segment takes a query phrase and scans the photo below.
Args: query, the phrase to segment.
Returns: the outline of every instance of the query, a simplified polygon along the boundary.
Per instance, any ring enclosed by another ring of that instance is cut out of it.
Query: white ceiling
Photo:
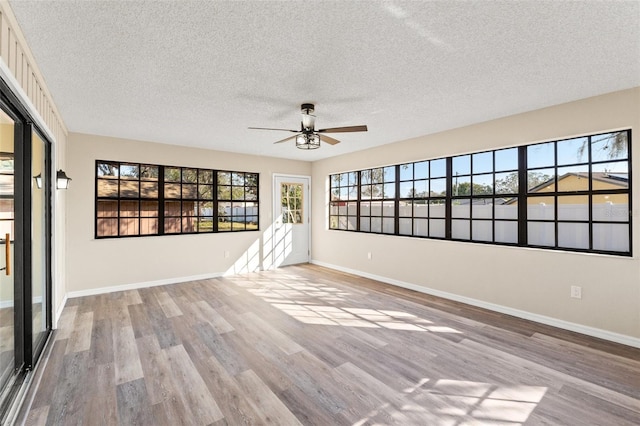
[[[488,1],[108,1],[11,1],[12,7],[60,111],[70,131],[311,161],[539,108],[640,85],[640,2]],[[368,124],[368,133],[333,134],[343,143],[310,151],[296,150],[293,142],[272,145],[288,133],[248,130],[247,126],[298,128],[302,102],[316,103],[317,128]]]

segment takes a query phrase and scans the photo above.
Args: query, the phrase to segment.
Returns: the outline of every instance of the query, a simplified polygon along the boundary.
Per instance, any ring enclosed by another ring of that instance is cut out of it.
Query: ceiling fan
[[[275,142],[275,144],[284,142],[295,139],[297,148],[302,149],[316,149],[320,147],[320,141],[333,145],[341,142],[324,134],[327,133],[363,132],[367,130],[367,125],[328,128],[316,130],[315,125],[314,105],[309,103],[305,103],[301,105],[302,118],[300,130],[285,129],[277,128],[249,127],[249,129],[262,130],[272,130],[292,132],[296,134]]]

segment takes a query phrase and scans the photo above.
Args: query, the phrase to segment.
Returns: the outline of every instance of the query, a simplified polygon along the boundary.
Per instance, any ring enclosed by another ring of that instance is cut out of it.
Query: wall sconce
[[[69,185],[69,183],[72,179],[67,176],[65,172],[61,169],[57,171],[56,180],[56,185],[57,189],[67,189]]]
[[[37,188],[40,189],[42,188],[42,178],[41,174],[36,175],[38,176],[34,176],[34,179],[36,183]]]

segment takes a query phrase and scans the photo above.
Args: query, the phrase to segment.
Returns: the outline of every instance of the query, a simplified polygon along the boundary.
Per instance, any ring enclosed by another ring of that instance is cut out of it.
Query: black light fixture
[[[67,189],[69,185],[69,183],[72,179],[67,176],[65,172],[61,169],[57,171],[56,180],[56,185],[57,189]]]
[[[306,132],[296,136],[296,147],[300,149],[310,150],[312,149],[316,149],[320,147],[320,137],[318,134],[311,132]]]
[[[34,179],[36,183],[37,188],[40,189],[42,188],[42,178],[41,174],[36,175],[38,176],[34,176]]]

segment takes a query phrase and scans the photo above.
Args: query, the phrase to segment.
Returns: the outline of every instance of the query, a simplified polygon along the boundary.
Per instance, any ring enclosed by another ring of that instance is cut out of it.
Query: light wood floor
[[[617,345],[310,265],[270,271],[68,300],[43,374],[25,421],[30,425],[133,425],[232,425],[251,424],[362,425],[385,424],[414,425],[637,425],[640,421],[640,350]]]

